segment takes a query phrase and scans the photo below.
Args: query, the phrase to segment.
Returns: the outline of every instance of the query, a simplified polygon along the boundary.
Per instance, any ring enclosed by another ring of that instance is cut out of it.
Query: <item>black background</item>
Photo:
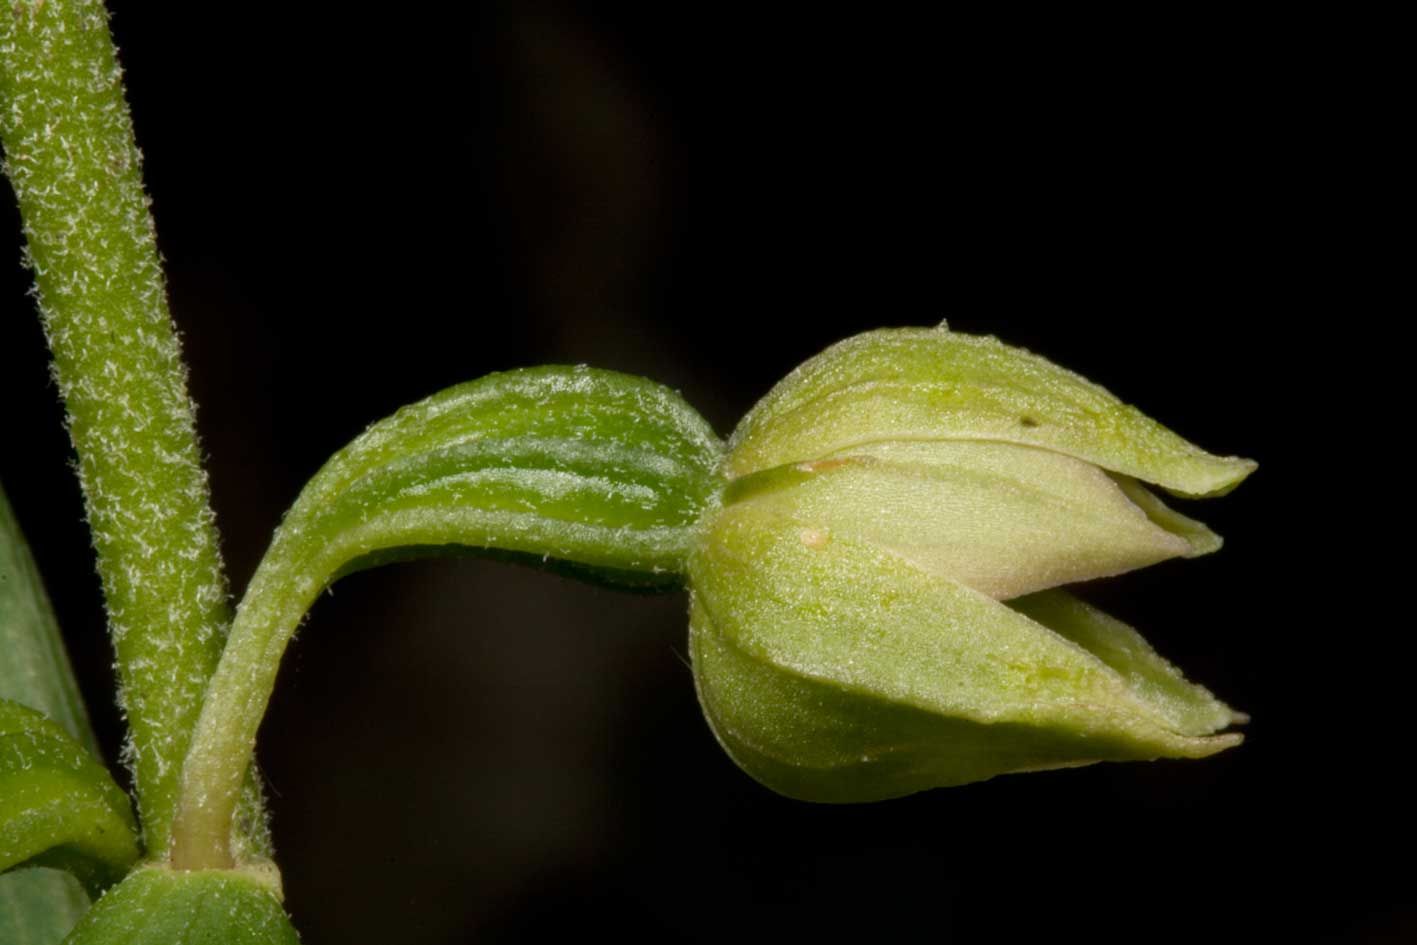
[[[732,767],[699,717],[686,664],[684,596],[624,597],[541,573],[469,561],[421,562],[353,576],[320,602],[288,655],[261,742],[290,912],[311,945],[538,941],[567,933],[714,942],[772,936],[973,941],[1065,932],[1093,940],[1407,940],[1417,929],[1404,854],[1411,837],[1397,765],[1405,750],[1390,717],[1375,667],[1401,660],[1388,641],[1408,626],[1379,604],[1374,549],[1340,538],[1356,516],[1405,518],[1382,478],[1355,494],[1333,473],[1366,455],[1346,417],[1355,381],[1332,370],[1351,312],[1336,307],[1324,241],[1327,78],[1324,56],[1277,22],[1185,13],[1141,20],[915,18],[682,8],[651,14],[627,5],[297,5],[218,8],[114,1],[111,7],[191,380],[233,587],[243,587],[282,512],[323,459],[373,420],[441,388],[494,370],[541,363],[588,363],[647,375],[679,389],[723,434],[783,373],[833,341],[873,327],[935,324],[996,335],[1083,373],[1210,450],[1256,457],[1261,470],[1229,498],[1187,507],[1228,539],[1223,552],[1085,587],[1083,594],[1137,626],[1188,674],[1254,717],[1245,746],[1213,759],[1031,774],[864,807],[816,807],[776,798]],[[5,270],[0,328],[1,478],[34,545],[110,758],[120,739],[97,585],[41,336],[17,262]]]

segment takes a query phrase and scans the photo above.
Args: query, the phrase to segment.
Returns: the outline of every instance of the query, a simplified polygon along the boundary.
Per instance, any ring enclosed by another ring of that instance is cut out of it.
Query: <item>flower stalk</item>
[[[174,864],[183,869],[209,868],[231,859],[226,840],[282,654],[303,617],[323,588],[346,573],[389,560],[490,549],[616,586],[644,589],[679,587],[691,549],[695,523],[716,500],[715,471],[723,446],[704,420],[674,392],[645,379],[582,367],[542,367],[496,374],[442,391],[371,426],[330,460],[308,484],[286,516],[239,606],[227,646],[211,682],[184,771]]]

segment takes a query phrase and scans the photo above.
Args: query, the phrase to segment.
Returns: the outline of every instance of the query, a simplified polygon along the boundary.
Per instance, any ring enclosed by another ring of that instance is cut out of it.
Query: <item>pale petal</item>
[[[1117,574],[1177,556],[1193,556],[1211,533],[1198,524],[1171,513],[1136,484],[1122,485],[1093,465],[1059,453],[1008,443],[981,441],[918,441],[868,444],[818,461],[739,481],[729,492],[728,502],[750,503],[766,511],[810,524],[825,536],[858,538],[899,555],[922,568],[1000,600],[1064,584]],[[1129,495],[1150,504],[1141,507]]]

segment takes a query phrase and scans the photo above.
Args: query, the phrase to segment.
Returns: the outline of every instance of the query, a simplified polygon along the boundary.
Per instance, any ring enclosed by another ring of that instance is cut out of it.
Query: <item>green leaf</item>
[[[259,876],[244,872],[222,871],[177,872],[159,868],[141,868],[99,900],[70,935],[65,945],[284,945],[299,945],[299,938],[284,911],[275,891]]]
[[[1250,460],[1212,455],[1191,444],[1095,384],[1044,359],[993,339],[952,332],[942,326],[934,329],[889,329],[865,333],[838,343],[797,368],[754,407],[732,435],[726,473],[735,478],[774,467],[815,460],[873,442],[912,440],[981,440],[1009,442],[1052,450],[1187,496],[1219,495],[1233,488],[1256,467]]]
[[[70,870],[94,891],[119,880],[139,856],[136,826],[126,795],[87,750],[72,739],[60,726],[36,711],[7,700],[0,700],[0,872],[28,862]]]
[[[46,593],[4,491],[0,488],[0,698],[38,709],[61,725],[97,758],[97,746]],[[0,875],[0,941],[17,945],[56,945],[88,907],[88,896],[74,877],[65,871],[36,867],[15,869]]]
[[[89,908],[89,898],[77,880],[65,871],[43,868],[22,868],[0,875],[0,941],[10,945],[58,945]]]
[[[722,445],[703,419],[673,390],[638,377],[583,367],[541,367],[493,375],[443,391],[372,426],[332,458],[308,484],[284,520],[240,604],[225,652],[208,694],[184,773],[183,809],[179,812],[177,865],[189,868],[227,865],[221,852],[239,777],[245,768],[285,644],[319,593],[341,573],[392,558],[469,549],[491,550],[557,562],[612,583],[674,585],[682,581],[696,521],[717,496]]]
[[[11,700],[38,710],[62,725],[66,731],[97,757],[99,751],[44,587],[5,495],[0,488],[0,699]]]

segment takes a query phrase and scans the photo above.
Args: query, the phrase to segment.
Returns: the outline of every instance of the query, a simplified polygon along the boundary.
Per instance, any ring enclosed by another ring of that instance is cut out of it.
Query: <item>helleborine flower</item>
[[[942,327],[869,332],[840,343],[798,368],[759,403],[734,433],[722,468],[729,481],[721,506],[706,515],[690,562],[692,659],[699,698],[718,740],[745,771],[780,793],[815,801],[866,801],[1020,771],[1120,760],[1205,756],[1239,743],[1242,736],[1221,731],[1244,718],[1186,679],[1130,628],[1054,587],[1218,549],[1221,540],[1204,526],[1167,508],[1141,481],[1191,498],[1226,493],[1256,467],[1252,461],[1207,454],[1079,376],[1021,350]]]

